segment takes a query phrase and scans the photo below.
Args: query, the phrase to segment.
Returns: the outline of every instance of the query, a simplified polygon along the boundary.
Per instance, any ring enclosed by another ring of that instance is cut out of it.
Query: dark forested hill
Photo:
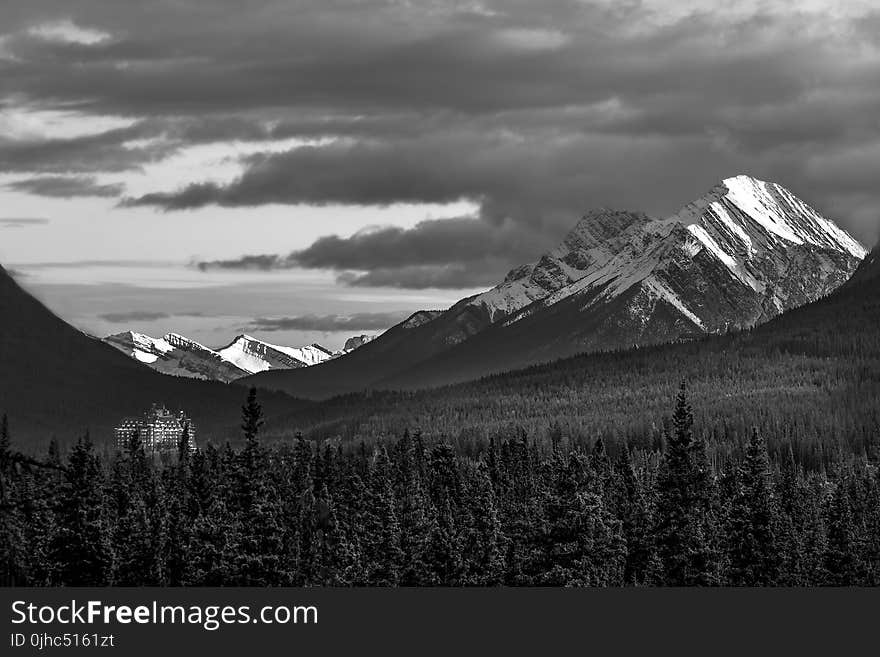
[[[20,449],[41,449],[53,436],[66,443],[89,428],[96,442],[105,442],[110,436],[112,428],[124,415],[140,414],[154,402],[163,402],[170,407],[184,409],[196,424],[199,438],[223,439],[238,432],[239,412],[245,393],[240,387],[171,377],[154,372],[98,340],[82,333],[55,316],[40,302],[28,294],[0,266],[0,413],[8,414],[13,438]],[[302,407],[303,403],[278,393],[265,393],[263,399],[269,418]]]
[[[660,439],[663,417],[681,379],[688,381],[700,425],[710,431],[719,452],[737,447],[754,425],[775,437],[774,450],[789,444],[801,451],[800,457],[822,459],[823,452],[843,445],[860,453],[878,449],[880,442],[880,282],[876,251],[864,261],[852,282],[823,299],[784,314],[756,329],[677,344],[582,356],[447,387],[411,392],[389,391],[347,395],[332,399],[293,415],[287,423],[315,437],[372,437],[418,426],[428,435],[440,435],[466,442],[472,437],[522,428],[532,435],[544,433],[556,422],[565,433],[586,438],[603,437],[612,443],[624,440],[647,447]]]

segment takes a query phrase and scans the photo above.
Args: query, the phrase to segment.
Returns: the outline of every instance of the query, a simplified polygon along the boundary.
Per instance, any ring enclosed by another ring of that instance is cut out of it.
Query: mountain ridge
[[[342,349],[334,352],[317,343],[299,347],[291,347],[273,344],[243,333],[238,335],[223,347],[213,349],[178,333],[170,332],[159,338],[130,330],[104,337],[103,341],[154,370],[169,375],[208,380],[215,380],[229,383],[249,375],[264,371],[278,369],[293,369],[312,366],[347,354],[369,341],[376,336],[361,335],[350,338]]]
[[[306,373],[268,373],[244,380],[314,398],[365,388],[439,385],[582,352],[651,344],[755,326],[789,309],[825,296],[847,280],[867,252],[856,240],[782,186],[742,175],[726,179],[670,217],[656,218],[641,212],[601,209],[587,212],[557,247],[532,262],[512,269],[498,286],[460,301],[407,332],[403,322],[341,363],[320,365]]]
[[[876,426],[880,389],[880,333],[876,330],[880,316],[880,244],[862,262],[850,280],[827,296],[790,310],[755,328],[718,335],[706,335],[697,340],[596,353],[587,353],[431,389],[416,390],[384,389],[344,395],[321,401],[291,415],[287,422],[313,440],[334,437],[355,440],[378,435],[393,435],[418,428],[428,437],[464,436],[467,440],[509,434],[544,435],[554,425],[568,435],[657,450],[670,403],[681,381],[687,381],[689,397],[697,414],[697,425],[716,426],[718,432],[708,437],[725,446],[744,443],[755,428],[769,434],[782,424],[800,428],[775,446],[783,459],[795,449],[800,457],[818,462],[848,441],[847,450],[880,455]]]

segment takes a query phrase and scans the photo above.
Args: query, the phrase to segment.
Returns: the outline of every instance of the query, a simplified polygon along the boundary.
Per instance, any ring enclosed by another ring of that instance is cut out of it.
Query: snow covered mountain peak
[[[245,334],[237,336],[229,345],[217,351],[224,359],[251,373],[273,369],[292,369],[314,365],[329,359],[333,357],[333,353],[321,346],[316,344],[300,347],[289,347],[272,344]]]
[[[141,333],[128,331],[103,338],[104,342],[157,371],[167,374],[210,380],[217,380],[228,382],[247,375],[249,373],[224,360],[219,354],[208,348],[179,334],[169,333],[161,338],[154,338]]]
[[[724,180],[705,195],[684,207],[670,219],[689,226],[694,234],[709,247],[714,248],[705,238],[706,233],[719,232],[727,235],[722,241],[729,241],[732,246],[752,252],[759,249],[771,249],[785,243],[844,251],[856,258],[862,259],[868,251],[848,234],[781,185],[760,180],[747,175],[739,175]]]
[[[447,342],[458,343],[496,321],[508,326],[567,299],[577,297],[584,309],[624,296],[637,298],[630,315],[647,324],[659,304],[693,330],[708,332],[752,324],[828,293],[847,279],[867,252],[855,239],[782,186],[744,175],[727,178],[671,216],[660,218],[641,213],[600,208],[587,213],[557,246],[534,262],[512,269],[500,285],[460,302],[447,311],[458,318]]]

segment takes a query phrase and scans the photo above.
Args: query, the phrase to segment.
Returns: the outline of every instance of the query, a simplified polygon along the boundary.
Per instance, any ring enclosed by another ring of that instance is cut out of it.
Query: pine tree
[[[233,556],[233,576],[236,584],[247,586],[274,586],[289,584],[293,575],[286,566],[285,554],[285,531],[281,521],[281,507],[275,484],[270,477],[271,466],[266,451],[260,443],[258,435],[263,423],[262,407],[257,400],[256,388],[251,387],[242,410],[242,428],[245,445],[233,466],[237,483],[236,507],[237,517],[235,543],[231,545]]]
[[[371,499],[374,510],[373,514],[374,540],[371,551],[373,566],[371,577],[376,585],[385,586],[396,586],[400,580],[400,572],[403,565],[403,552],[401,548],[401,530],[397,514],[395,493],[393,488],[390,465],[387,452],[383,445],[377,449],[374,465],[371,472]]]
[[[416,450],[419,448],[415,441],[405,439],[396,452],[399,456],[398,469],[398,479],[401,498],[400,511],[400,525],[402,566],[400,580],[401,586],[423,586],[435,583],[433,573],[428,563],[431,537],[431,523],[429,518],[432,508],[417,462]]]
[[[178,447],[177,462],[167,475],[164,487],[165,491],[167,538],[165,549],[165,561],[168,584],[172,586],[182,586],[189,578],[191,540],[193,524],[197,516],[198,507],[191,492],[192,464],[193,458],[189,438],[189,427],[185,425]]]
[[[56,516],[58,520],[58,530],[52,542],[51,550],[54,560],[58,565],[58,583],[69,586],[104,586],[111,583],[113,558],[108,526],[103,488],[103,473],[98,459],[93,452],[93,446],[87,433],[74,446],[69,458],[60,495],[57,501]]]
[[[730,534],[731,561],[730,572],[731,584],[739,586],[767,586],[775,584],[778,573],[778,554],[774,529],[776,525],[774,507],[769,480],[769,461],[764,440],[755,428],[746,450],[745,459],[740,472],[740,486],[733,504]]]
[[[136,432],[127,443],[123,456],[114,464],[112,482],[115,504],[113,541],[116,558],[114,582],[123,586],[150,585],[161,585],[165,583],[164,561],[165,545],[165,505],[155,474],[148,460],[139,436]]]
[[[506,543],[497,509],[496,501],[487,469],[482,466],[474,476],[474,489],[472,497],[471,525],[469,529],[468,552],[470,556],[471,572],[468,583],[484,586],[496,586],[502,583],[505,570],[504,557],[506,553]]]
[[[825,564],[828,575],[828,583],[837,586],[850,586],[858,584],[860,580],[860,564],[858,556],[859,540],[852,512],[850,499],[846,488],[845,481],[842,477],[838,482],[833,493],[828,514],[828,538],[825,559]]]
[[[23,584],[26,578],[25,555],[21,552],[24,530],[19,501],[19,483],[12,456],[7,416],[4,414],[0,420],[0,586],[13,586]]]
[[[800,479],[800,474],[790,445],[779,465],[778,475],[775,485],[775,495],[778,501],[774,533],[776,537],[777,553],[779,561],[779,573],[778,584],[782,586],[801,586],[805,576],[802,564],[802,531],[805,514],[804,494]]]
[[[624,572],[624,581],[628,584],[641,584],[647,581],[649,563],[652,553],[650,509],[640,481],[637,477],[629,449],[623,448],[620,453],[614,469],[613,497],[611,503],[615,513],[622,523],[622,529],[627,548],[626,562]]]
[[[241,427],[243,432],[246,445],[253,443],[256,439],[259,432],[264,423],[263,416],[262,407],[257,398],[257,389],[254,387],[250,387],[245,404],[242,408],[242,423]]]
[[[707,504],[706,475],[695,463],[693,432],[693,415],[687,399],[686,383],[681,383],[673,416],[673,433],[666,438],[667,446],[658,482],[658,500],[655,533],[659,558],[664,567],[664,584],[676,586],[706,584],[709,580],[708,545],[705,518]]]

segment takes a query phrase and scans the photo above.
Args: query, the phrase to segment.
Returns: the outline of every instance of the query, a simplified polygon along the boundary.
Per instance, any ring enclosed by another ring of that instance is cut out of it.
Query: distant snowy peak
[[[105,337],[104,341],[131,357],[160,372],[173,375],[228,382],[259,372],[271,369],[292,369],[311,366],[338,356],[320,345],[314,344],[302,347],[290,347],[271,344],[248,335],[239,335],[228,345],[218,350],[212,349],[177,333],[169,333],[161,338],[156,338],[140,333],[130,331]]]
[[[229,345],[217,351],[223,359],[250,373],[254,373],[274,369],[292,369],[314,365],[329,359],[333,357],[333,353],[319,345],[314,344],[303,347],[289,347],[272,344],[247,335],[239,335]]]
[[[175,348],[163,338],[156,339],[144,334],[129,331],[109,336],[103,340],[135,359],[145,363],[152,363]]]
[[[240,368],[224,359],[216,352],[198,343],[178,334],[170,333],[160,338],[153,338],[145,334],[128,331],[103,338],[105,342],[155,370],[170,375],[227,382],[246,376],[249,372]]]

